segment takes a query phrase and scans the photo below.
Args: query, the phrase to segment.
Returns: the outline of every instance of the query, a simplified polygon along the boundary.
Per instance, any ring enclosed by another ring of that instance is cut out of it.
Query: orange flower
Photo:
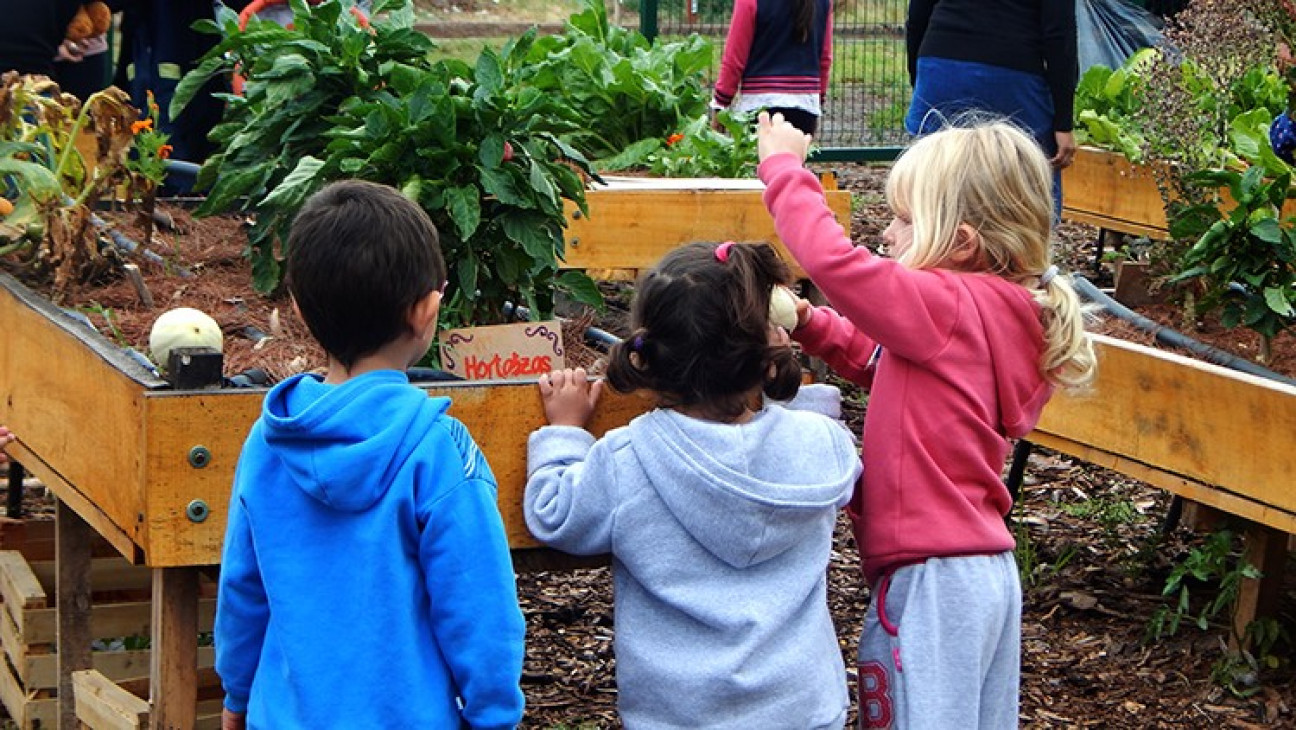
[[[666,140],[667,146],[672,146],[683,139],[685,135],[681,133],[676,133],[669,136]]]
[[[145,119],[136,121],[131,124],[131,131],[133,135],[137,135],[143,131],[152,129],[153,121],[150,119]]]
[[[173,149],[173,146],[169,144],[163,144],[158,150],[158,157],[161,159],[168,159],[170,156]]]

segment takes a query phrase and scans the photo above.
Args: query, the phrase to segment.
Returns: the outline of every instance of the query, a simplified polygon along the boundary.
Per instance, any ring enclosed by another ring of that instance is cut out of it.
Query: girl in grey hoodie
[[[771,245],[694,243],[672,251],[638,282],[632,313],[633,334],[610,352],[606,381],[619,392],[651,391],[660,406],[598,440],[584,429],[603,386],[579,369],[553,372],[539,382],[549,424],[530,435],[524,512],[532,534],[548,545],[576,555],[611,553],[613,563],[619,711],[626,728],[734,728],[766,730],[844,727],[849,701],[843,662],[826,600],[826,575],[837,511],[848,501],[862,466],[852,436],[832,417],[765,401],[793,399],[800,385],[800,369],[784,332],[770,321],[771,288],[791,281],[788,269]]]

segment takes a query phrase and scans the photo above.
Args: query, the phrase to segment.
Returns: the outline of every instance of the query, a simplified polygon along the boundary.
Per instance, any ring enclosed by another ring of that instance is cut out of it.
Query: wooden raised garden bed
[[[1266,575],[1244,587],[1236,622],[1239,629],[1274,605],[1281,587],[1289,534],[1296,534],[1296,493],[1291,476],[1296,473],[1296,449],[1292,449],[1292,434],[1296,432],[1296,388],[1157,349],[1096,334],[1100,358],[1099,378],[1091,393],[1080,395],[1057,394],[1049,403],[1030,441],[1123,473],[1195,502],[1238,516],[1247,522],[1248,560]]]
[[[59,711],[65,721],[75,713],[71,673],[92,668],[89,604],[90,544],[97,532],[132,563],[151,567],[151,725],[194,728],[198,695],[198,657],[193,639],[198,630],[199,567],[218,564],[234,466],[245,435],[259,413],[264,389],[174,390],[118,346],[5,274],[0,276],[0,326],[7,343],[0,353],[0,420],[20,437],[9,452],[58,497],[59,587]],[[670,248],[694,240],[775,241],[772,221],[761,202],[762,185],[752,182],[678,180],[616,184],[588,193],[589,217],[571,215],[567,267],[633,272],[651,265]],[[527,434],[545,422],[537,387],[526,381],[472,381],[424,387],[430,395],[447,395],[454,401],[450,413],[465,422],[484,452],[499,483],[499,503],[511,546],[522,556],[538,545],[526,529],[521,512]],[[645,398],[607,394],[590,424],[596,435],[625,423],[651,406]],[[829,203],[844,226],[849,227],[850,193],[832,191]],[[98,692],[98,676],[80,674],[85,692]],[[112,702],[130,710],[123,694]]]
[[[1164,201],[1157,186],[1153,169],[1146,165],[1134,164],[1118,153],[1091,147],[1080,147],[1077,151],[1074,163],[1063,171],[1062,188],[1062,216],[1066,219],[1112,231],[1161,240],[1168,239],[1168,224]],[[1288,201],[1283,210],[1285,216],[1296,215],[1296,201]],[[1224,200],[1230,200],[1227,192],[1223,191]]]

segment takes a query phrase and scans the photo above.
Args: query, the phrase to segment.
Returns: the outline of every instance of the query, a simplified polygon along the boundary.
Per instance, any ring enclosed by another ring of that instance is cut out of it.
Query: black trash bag
[[[1080,74],[1096,64],[1115,69],[1121,67],[1128,58],[1139,49],[1157,45],[1162,39],[1163,21],[1154,14],[1125,0],[1076,0],[1077,42]]]

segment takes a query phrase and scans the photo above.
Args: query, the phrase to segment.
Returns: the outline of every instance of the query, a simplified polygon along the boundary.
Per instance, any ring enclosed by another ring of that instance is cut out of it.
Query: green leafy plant
[[[143,242],[146,246],[151,243],[154,223],[153,216],[156,205],[157,190],[163,183],[167,174],[166,161],[170,156],[173,147],[168,143],[170,136],[159,129],[159,109],[150,90],[147,94],[147,116],[132,123],[131,130],[134,137],[134,155],[126,158],[124,164],[129,176],[132,192],[132,199],[138,203],[144,231]]]
[[[1294,322],[1296,298],[1296,220],[1282,217],[1282,204],[1293,195],[1290,172],[1266,179],[1264,167],[1255,166],[1242,173],[1231,170],[1201,171],[1188,176],[1187,181],[1215,190],[1226,186],[1235,204],[1223,215],[1216,200],[1184,207],[1172,219],[1171,235],[1196,241],[1183,255],[1180,272],[1170,281],[1199,281],[1205,289],[1197,304],[1200,310],[1221,309],[1221,322],[1230,327],[1241,324],[1260,334],[1262,343],[1259,361],[1268,363],[1274,336]]]
[[[1079,518],[1096,520],[1109,543],[1121,540],[1120,529],[1133,523],[1139,515],[1138,511],[1130,500],[1101,497],[1093,497],[1077,503],[1068,503],[1060,505],[1063,512]]]
[[[598,167],[603,171],[645,169],[654,175],[664,177],[704,177],[743,178],[754,177],[757,161],[756,139],[750,116],[734,114],[726,110],[718,113],[717,118],[724,131],[715,130],[706,114],[688,122],[678,131],[662,139],[647,139],[636,142],[616,156],[598,161]]]
[[[335,0],[312,6],[293,0],[294,29],[254,21],[242,32],[233,13],[225,11],[205,29],[226,35],[178,85],[171,111],[177,114],[211,76],[239,70],[246,78],[242,96],[230,96],[224,118],[211,134],[220,150],[203,165],[196,184],[211,191],[198,212],[204,215],[235,209],[253,209],[256,218],[249,235],[255,288],[270,293],[280,284],[283,249],[293,216],[307,197],[331,180],[350,176],[391,184],[422,205],[437,224],[453,287],[442,309],[443,326],[503,322],[506,302],[525,303],[540,318],[551,316],[555,286],[584,303],[600,303],[597,288],[580,272],[558,272],[558,258],[563,254],[564,200],[585,210],[583,175],[592,174],[584,155],[561,138],[584,122],[561,98],[521,82],[536,32],[509,43],[502,51],[483,50],[474,67],[457,60],[429,61],[432,41],[414,29],[410,0],[383,0],[374,5],[375,22],[365,28]]]
[[[1164,605],[1155,612],[1148,628],[1147,635],[1150,640],[1177,634],[1184,619],[1189,620],[1201,630],[1205,630],[1222,614],[1230,616],[1235,609],[1242,580],[1246,578],[1256,579],[1262,576],[1258,568],[1237,559],[1237,536],[1230,530],[1224,529],[1210,534],[1200,546],[1193,548],[1183,560],[1173,568],[1166,581],[1162,595],[1172,599],[1172,605]],[[1216,584],[1216,591],[1195,606],[1190,581],[1194,581],[1199,585]]]
[[[516,81],[561,99],[564,105],[579,112],[579,125],[563,137],[593,161],[616,156],[642,140],[663,140],[684,127],[687,123],[706,114],[710,93],[705,80],[712,64],[713,48],[710,41],[695,34],[673,42],[651,43],[639,32],[609,24],[603,0],[583,0],[584,9],[569,18],[563,34],[541,37],[531,47]]]

